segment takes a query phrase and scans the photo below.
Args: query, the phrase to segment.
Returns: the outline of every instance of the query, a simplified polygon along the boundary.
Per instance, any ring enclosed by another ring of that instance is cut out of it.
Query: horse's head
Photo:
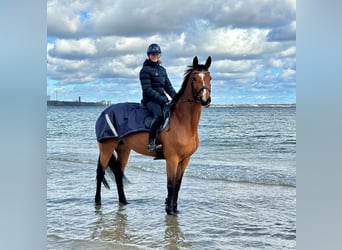
[[[207,59],[205,64],[203,65],[198,64],[198,59],[196,55],[193,60],[192,70],[192,81],[191,86],[192,88],[193,96],[196,102],[200,102],[202,106],[208,107],[210,105],[211,99],[211,78],[210,73],[208,70],[210,66],[211,62],[211,59],[210,55]]]

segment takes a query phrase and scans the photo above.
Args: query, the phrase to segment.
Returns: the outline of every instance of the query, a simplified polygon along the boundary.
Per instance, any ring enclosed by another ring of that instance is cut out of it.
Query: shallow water
[[[94,205],[97,146],[94,131],[94,123],[102,108],[52,108],[48,107],[47,162],[47,229],[48,249],[296,249],[296,230],[295,123],[295,109],[276,108],[272,109],[210,108],[203,111],[199,130],[201,142],[200,148],[192,158],[184,176],[179,198],[179,216],[170,216],[165,214],[164,205],[166,194],[166,183],[165,164],[163,160],[155,161],[150,158],[132,153],[125,174],[130,183],[125,184],[126,197],[130,203],[124,207],[118,204],[115,183],[110,180],[111,190],[102,190],[102,206],[98,207]]]

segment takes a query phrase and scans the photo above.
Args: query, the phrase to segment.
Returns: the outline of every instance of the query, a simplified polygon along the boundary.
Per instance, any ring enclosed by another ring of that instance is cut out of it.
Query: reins
[[[194,78],[192,77],[191,85],[192,93],[192,97],[194,98],[187,98],[180,96],[179,95],[184,92],[185,85],[189,83],[183,83],[183,84],[182,88],[178,94],[179,97],[177,99],[177,97],[172,101],[173,105],[171,106],[174,106],[178,100],[184,102],[191,103],[189,104],[199,103],[201,102],[200,97],[200,93],[204,90],[211,92],[211,90],[209,87],[203,86],[201,89],[197,90],[195,89],[194,84]],[[191,79],[189,78],[195,74],[198,74],[202,72],[205,73],[210,73],[208,70],[204,69],[200,70],[195,70],[191,71],[189,70],[187,75],[186,78]]]
[[[190,99],[185,100],[184,102],[190,102],[188,103],[195,102],[201,102],[200,93],[204,90],[208,90],[210,94],[211,90],[209,87],[205,86],[204,86],[197,91],[196,90],[194,87],[194,79],[192,76],[191,86],[194,100],[190,100]],[[195,71],[194,71],[190,74],[198,74],[202,72],[203,73],[209,73],[209,71],[205,71],[203,70],[201,71],[197,70]]]

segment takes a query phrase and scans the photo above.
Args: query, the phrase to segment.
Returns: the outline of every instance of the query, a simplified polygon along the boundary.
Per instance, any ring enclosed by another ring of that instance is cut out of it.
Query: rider
[[[147,55],[148,59],[145,60],[142,68],[139,74],[139,78],[141,83],[143,97],[142,102],[153,115],[154,116],[149,135],[149,139],[147,148],[150,152],[155,149],[155,141],[157,130],[161,125],[163,121],[163,108],[165,104],[169,102],[169,100],[166,95],[165,92],[172,98],[177,94],[171,83],[169,79],[165,68],[161,64],[160,58],[161,54],[161,47],[157,44],[153,43],[148,46],[147,51]]]

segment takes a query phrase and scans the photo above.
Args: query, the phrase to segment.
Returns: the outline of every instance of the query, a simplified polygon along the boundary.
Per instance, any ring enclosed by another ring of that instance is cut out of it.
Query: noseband
[[[211,93],[211,89],[209,87],[205,86],[204,86],[198,90],[195,89],[194,84],[194,78],[193,76],[191,84],[193,95],[195,102],[198,102],[202,104],[202,106],[209,106],[211,100],[210,95],[208,99],[204,104],[203,102],[200,95],[202,91],[207,90],[208,90],[209,94]],[[194,71],[193,74],[198,74],[202,72],[203,73],[210,73],[207,71]]]

